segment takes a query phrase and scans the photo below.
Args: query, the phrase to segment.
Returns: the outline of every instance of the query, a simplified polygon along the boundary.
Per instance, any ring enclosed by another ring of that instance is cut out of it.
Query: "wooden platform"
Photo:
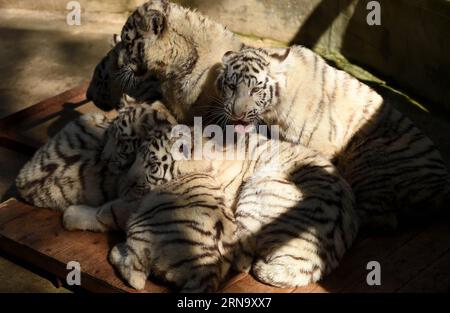
[[[321,283],[300,288],[282,289],[274,288],[257,282],[249,275],[244,274],[232,275],[223,287],[221,292],[450,292],[450,224],[448,220],[437,222],[424,222],[422,226],[402,229],[394,234],[360,238],[346,256],[337,270]],[[60,213],[49,210],[35,208],[12,198],[0,205],[0,250],[55,275],[65,282],[68,271],[65,264],[70,261],[80,262],[82,272],[81,287],[87,290],[97,292],[132,292],[116,274],[107,260],[107,252],[114,244],[123,239],[121,234],[102,234],[86,232],[67,232],[62,228]],[[67,120],[87,111],[93,110],[93,106],[84,100],[86,85],[83,85],[17,113],[0,121],[0,146],[29,155],[46,140],[47,136],[64,125]],[[368,261],[378,261],[381,266],[381,286],[369,286],[366,282],[366,277],[369,272],[366,268]],[[148,281],[145,292],[168,292],[167,288]]]
[[[373,237],[359,240],[344,259],[338,269],[324,281],[319,284],[293,289],[284,289],[274,288],[255,281],[251,276],[243,274],[235,275],[223,286],[222,292],[387,292],[448,292],[450,285],[450,230],[449,223],[436,223],[420,228],[413,228],[394,235]],[[60,213],[45,209],[34,208],[13,198],[0,205],[0,249],[59,277],[64,281],[68,272],[65,265],[70,261],[80,262],[82,272],[81,287],[94,292],[132,292],[115,273],[112,266],[107,262],[107,253],[112,246],[123,239],[120,234],[107,234],[84,232],[67,232],[61,226]],[[366,266],[369,261],[378,261],[381,266],[381,286],[368,286],[366,282]],[[145,292],[168,292],[166,288],[148,281]]]

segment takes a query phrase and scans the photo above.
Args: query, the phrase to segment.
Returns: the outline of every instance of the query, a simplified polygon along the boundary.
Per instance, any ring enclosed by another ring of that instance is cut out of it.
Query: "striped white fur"
[[[259,279],[276,286],[298,286],[317,281],[337,266],[344,253],[351,245],[357,233],[358,225],[353,206],[353,196],[346,182],[341,178],[331,163],[318,154],[300,145],[272,140],[257,134],[241,136],[252,156],[243,160],[212,159],[192,160],[176,160],[172,148],[176,139],[170,137],[170,126],[166,130],[148,139],[138,151],[135,162],[121,182],[124,193],[130,195],[134,189],[135,200],[145,196],[155,188],[169,192],[177,192],[169,182],[185,176],[206,173],[215,178],[220,189],[209,189],[209,196],[223,199],[225,208],[236,213],[239,243],[235,245],[233,252],[238,270],[250,270],[253,264],[253,273]],[[143,210],[142,206],[128,200],[119,199],[98,209],[95,217],[93,208],[74,207],[67,217],[72,221],[72,229],[87,229],[101,231],[122,228],[126,223],[130,211]],[[186,179],[181,187],[191,190],[199,187],[197,180]],[[199,223],[207,223],[207,217],[193,217]],[[117,216],[123,216],[125,220],[118,221]],[[230,147],[224,147],[223,156]],[[130,233],[130,223],[125,228]],[[153,210],[153,204],[146,209]],[[96,219],[86,223],[89,218]],[[176,262],[170,258],[167,262]]]
[[[126,226],[127,236],[126,242],[113,247],[109,257],[111,262],[132,287],[139,289],[144,288],[146,279],[150,275],[166,282],[182,292],[209,292],[216,291],[229,269],[232,261],[230,250],[234,242],[235,225],[233,213],[224,203],[223,194],[217,181],[211,175],[195,173],[183,176],[153,190],[144,197],[138,208],[131,216]]]
[[[122,106],[122,97],[124,93],[132,97],[140,102],[146,102],[150,103],[156,100],[160,97],[159,83],[155,78],[149,77],[148,79],[136,81],[136,84],[124,89],[120,84],[120,80],[118,76],[118,59],[119,53],[123,47],[121,43],[117,40],[117,36],[114,34],[112,48],[95,67],[86,95],[88,99],[93,101],[96,106],[105,111],[109,111],[114,109],[119,110]]]
[[[100,107],[106,109],[117,108],[118,98],[122,93],[126,93],[140,100],[153,99],[155,94],[160,94],[161,98],[180,123],[191,123],[194,115],[202,115],[216,97],[214,85],[222,55],[229,50],[239,50],[242,46],[240,40],[230,31],[223,26],[210,20],[199,13],[185,8],[177,4],[164,0],[152,0],[141,5],[129,17],[122,30],[121,37],[122,41],[110,52],[96,68],[89,90],[89,97]],[[155,77],[159,83],[155,83]]]
[[[363,224],[375,227],[396,225],[398,214],[430,214],[429,207],[444,203],[448,199],[450,182],[448,171],[440,154],[429,138],[371,88],[344,72],[331,67],[319,56],[307,48],[296,46],[286,49],[249,49],[225,54],[223,58],[223,70],[218,79],[218,85],[223,98],[223,117],[234,123],[262,123],[280,126],[282,139],[301,144],[320,152],[333,162],[351,186],[355,195],[357,209]]]
[[[141,143],[146,130],[157,130],[156,121],[163,118],[166,123],[169,116],[167,110],[159,101],[150,105],[133,103],[127,96],[126,103],[131,105],[122,108],[114,120],[109,120],[102,114],[86,114],[66,126],[35,153],[31,160],[26,163],[19,173],[16,179],[16,186],[21,197],[35,206],[44,207],[60,210],[65,210],[68,206],[78,204],[97,206],[116,198],[118,194],[118,186],[117,181],[128,167],[134,162],[137,148]]]
[[[107,163],[100,159],[106,131],[110,126],[111,122],[101,114],[84,115],[66,126],[35,153],[31,160],[26,163],[19,173],[16,179],[16,186],[21,197],[35,206],[63,210],[68,206],[77,203],[83,203],[91,205],[99,205],[116,196],[116,176],[107,170]]]

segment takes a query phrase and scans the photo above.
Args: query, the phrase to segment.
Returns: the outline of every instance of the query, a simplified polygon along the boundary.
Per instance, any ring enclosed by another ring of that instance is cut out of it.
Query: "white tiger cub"
[[[126,242],[116,245],[110,252],[109,259],[127,282],[136,289],[143,289],[149,275],[162,280],[182,292],[212,292],[217,290],[228,272],[232,261],[230,250],[234,245],[235,223],[233,213],[230,208],[225,205],[223,194],[220,190],[220,186],[214,178],[208,174],[195,173],[180,177],[154,189],[147,194],[128,220],[126,228],[127,236]]]
[[[222,95],[224,119],[231,124],[260,124],[279,125],[282,138],[295,143],[300,143],[322,153],[333,162],[352,188],[355,195],[357,210],[363,223],[372,226],[395,226],[397,222],[396,213],[406,213],[423,214],[428,203],[441,205],[449,195],[450,178],[442,157],[429,138],[371,88],[344,72],[331,67],[319,56],[309,49],[299,46],[284,49],[247,49],[237,52],[227,52],[223,58],[223,69],[218,78],[217,85]]]
[[[163,119],[168,119],[167,110],[160,102],[156,102],[149,106],[135,105],[125,107],[119,111],[117,117],[112,120],[107,119],[103,114],[86,114],[68,124],[35,153],[31,160],[26,163],[19,173],[16,179],[16,186],[21,197],[35,206],[63,210],[74,204],[84,204],[94,206],[100,205],[118,196],[118,186],[117,182],[122,172],[134,162],[135,150],[140,144],[141,131],[155,128],[155,120],[161,115]],[[130,103],[129,98],[123,103]]]
[[[143,196],[158,185],[158,190],[177,192],[169,183],[174,179],[195,173],[207,173],[215,178],[221,189],[209,189],[211,197],[223,197],[226,208],[235,210],[239,242],[233,249],[237,257],[235,264],[237,269],[245,271],[252,269],[253,274],[263,282],[277,286],[298,286],[317,281],[336,267],[347,249],[351,246],[359,227],[353,206],[353,195],[348,185],[338,174],[332,164],[317,153],[298,145],[268,139],[258,134],[238,137],[237,146],[244,146],[248,158],[227,160],[227,152],[234,148],[226,146],[224,150],[219,149],[211,155],[207,147],[210,141],[205,141],[202,146],[200,160],[179,160],[178,138],[171,137],[171,127],[167,127],[166,131],[156,134],[140,147],[134,163],[123,180],[124,190],[136,189]],[[128,200],[119,199],[97,209],[76,206],[66,212],[64,218],[72,229],[103,231],[124,227],[130,233],[130,223],[125,221],[134,209],[147,211],[150,218],[156,207],[144,197],[145,209]],[[198,187],[195,181],[186,180],[183,188],[190,190]],[[191,216],[201,224],[204,218]],[[118,222],[118,216],[126,219]]]
[[[240,50],[243,45],[237,37],[223,26],[210,20],[199,13],[185,8],[177,4],[164,0],[153,0],[146,2],[137,8],[128,19],[121,32],[121,49],[117,58],[118,75],[109,76],[119,78],[120,85],[125,86],[123,90],[127,93],[128,87],[144,82],[149,78],[156,77],[160,83],[160,88],[163,101],[174,115],[178,122],[192,124],[194,116],[202,115],[209,106],[216,95],[214,85],[222,55],[229,50]]]

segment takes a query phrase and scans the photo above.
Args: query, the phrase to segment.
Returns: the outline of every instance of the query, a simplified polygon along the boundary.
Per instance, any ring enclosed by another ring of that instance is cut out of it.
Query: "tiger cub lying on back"
[[[449,198],[450,177],[442,157],[428,137],[419,130],[413,123],[394,108],[373,90],[348,74],[330,66],[316,54],[307,48],[297,46],[286,49],[248,49],[237,52],[227,52],[223,58],[223,69],[218,78],[217,85],[221,93],[223,102],[223,118],[235,124],[253,124],[263,123],[280,126],[283,139],[312,148],[322,153],[335,164],[342,175],[350,184],[355,195],[357,209],[363,224],[375,225],[387,222],[396,224],[396,214],[400,212],[410,214],[413,208],[425,209],[427,203],[440,205]]]
[[[63,210],[74,204],[83,204],[97,206],[118,197],[118,182],[121,174],[134,162],[135,150],[141,144],[142,133],[155,128],[155,120],[160,116],[167,120],[167,110],[160,102],[156,102],[151,105],[127,105],[120,110],[116,118],[110,120],[101,114],[87,114],[68,124],[35,153],[31,160],[26,163],[19,173],[16,179],[16,186],[21,197],[35,206]],[[128,98],[124,103],[130,104]]]
[[[173,225],[171,221],[161,222],[158,216],[161,206],[145,194],[157,186],[157,190],[179,194],[185,194],[177,188],[193,191],[200,187],[197,180],[190,178],[205,172],[218,182],[219,188],[203,188],[202,192],[215,199],[223,199],[226,210],[235,212],[238,242],[234,250],[236,268],[242,271],[251,271],[260,281],[277,286],[298,286],[317,281],[337,266],[344,253],[351,245],[357,233],[358,225],[353,206],[353,196],[349,187],[329,161],[302,146],[268,139],[258,134],[242,135],[236,145],[245,147],[247,159],[243,160],[226,160],[226,154],[235,147],[227,146],[211,156],[208,149],[200,148],[201,160],[179,159],[178,137],[171,137],[171,127],[168,123],[166,130],[149,137],[139,149],[134,163],[123,180],[126,190],[136,190],[136,199],[143,195],[143,200],[117,199],[97,209],[84,206],[72,206],[64,213],[64,223],[67,228],[100,231],[125,227],[128,236],[126,249],[115,249],[111,257],[131,286],[143,288],[142,278],[152,270],[151,265],[165,260],[150,245],[158,234],[173,231],[158,227]],[[196,211],[189,211],[194,205],[191,199],[195,194],[185,195],[186,204],[180,201],[163,207],[181,210],[185,215],[183,222],[177,222],[180,227],[185,224],[195,226],[206,221],[208,217],[193,216]],[[181,285],[169,277],[186,277],[179,272],[193,270],[191,260],[178,261],[179,267],[161,266],[166,269],[164,278]],[[181,240],[173,243],[190,247],[198,245],[189,240]],[[184,179],[184,183],[175,188],[170,182],[175,179]],[[137,263],[142,264],[133,273],[132,266]],[[206,147],[213,139],[206,140],[201,147]],[[134,225],[147,225],[137,230]],[[134,240],[138,230],[140,241]],[[208,242],[209,235],[205,233],[204,241]],[[122,258],[118,256],[118,250],[122,251]]]

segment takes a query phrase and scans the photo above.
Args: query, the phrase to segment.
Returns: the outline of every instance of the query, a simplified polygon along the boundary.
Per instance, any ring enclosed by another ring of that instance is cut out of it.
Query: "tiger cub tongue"
[[[252,131],[254,128],[255,127],[251,124],[245,125],[241,124],[237,124],[235,125],[234,126],[235,132],[242,134],[248,133]]]

